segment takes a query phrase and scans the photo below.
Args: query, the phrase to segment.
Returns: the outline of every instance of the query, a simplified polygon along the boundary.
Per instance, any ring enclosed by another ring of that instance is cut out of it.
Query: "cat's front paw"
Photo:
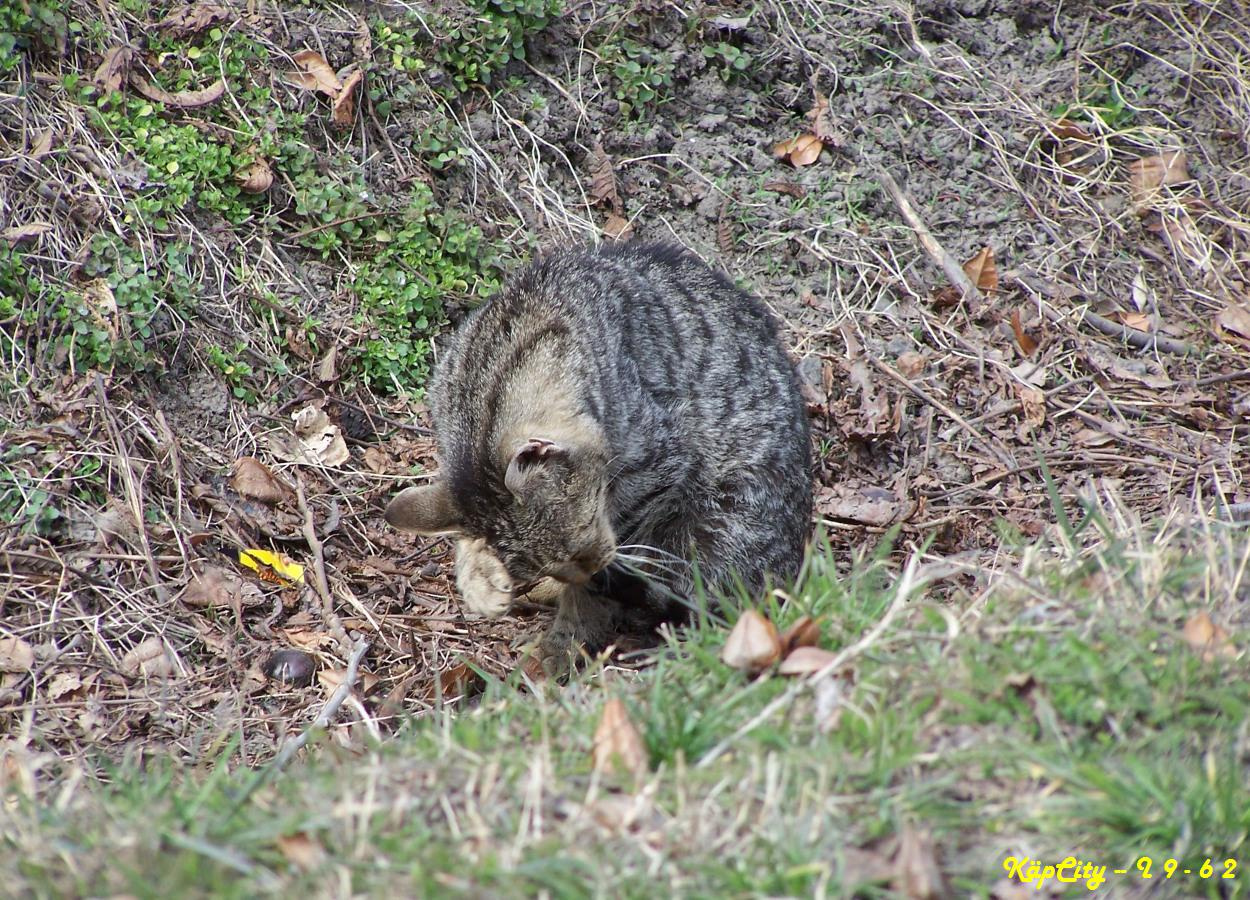
[[[513,599],[513,583],[503,564],[482,539],[462,539],[457,542],[455,569],[457,588],[461,596],[461,602],[467,612],[487,618],[494,618],[506,613]]]

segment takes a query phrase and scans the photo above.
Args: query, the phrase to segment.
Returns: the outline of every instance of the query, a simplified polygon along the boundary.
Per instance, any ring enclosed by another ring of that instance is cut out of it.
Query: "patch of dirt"
[[[902,544],[992,565],[1005,527],[1032,539],[1056,528],[1052,485],[1074,519],[1082,496],[1114,493],[1144,518],[1183,509],[1248,510],[1250,384],[1250,88],[1240,67],[1250,28],[1230,3],[1013,4],[974,0],[907,5],[797,1],[678,9],[677,5],[636,3],[626,20],[613,4],[575,3],[510,68],[507,89],[470,91],[454,109],[466,150],[461,164],[431,175],[415,151],[435,103],[427,92],[385,120],[360,116],[347,147],[382,196],[417,178],[524,257],[537,248],[622,233],[682,243],[753,288],[787,324],[817,428],[820,524],[846,558],[898,526]],[[383,525],[380,505],[414,470],[434,465],[420,405],[372,397],[315,375],[321,357],[288,374],[258,354],[263,401],[245,405],[197,352],[186,352],[157,380],[64,373],[11,387],[5,445],[24,449],[7,463],[56,500],[63,521],[44,533],[10,524],[0,545],[2,631],[32,648],[30,668],[0,675],[0,719],[6,732],[66,755],[121,748],[139,736],[199,759],[202,735],[242,731],[248,763],[262,758],[315,714],[327,686],[288,687],[263,674],[275,650],[304,649],[322,672],[341,670],[355,632],[372,642],[364,667],[379,679],[352,727],[367,732],[400,709],[414,714],[473,689],[463,662],[505,677],[545,614],[536,609],[487,625],[465,621],[451,596],[446,542],[411,542]],[[275,293],[323,316],[333,337],[350,338],[340,261],[285,257],[272,264]],[[359,23],[336,10],[313,10],[276,21],[240,20],[289,52],[311,45],[346,59]],[[328,469],[289,460],[292,412],[320,403],[346,436],[351,460]],[[631,112],[605,48],[618,32],[669,72],[658,101]],[[274,506],[240,496],[229,485],[236,459],[256,456],[293,490]],[[237,552],[248,547],[276,548],[307,566],[304,586],[270,582],[239,567]],[[187,606],[185,590],[207,566],[233,572],[260,590],[249,606],[226,591],[209,605]],[[198,340],[222,345],[250,300],[231,291],[213,296]],[[776,157],[776,144],[814,131],[822,96],[829,99],[820,157],[800,167]],[[156,676],[127,665],[127,654],[155,638],[167,659]],[[989,248],[970,277],[975,293],[951,285],[951,274]],[[84,465],[104,473],[107,497],[85,489]],[[616,181],[611,196],[594,187],[606,160]],[[725,64],[736,52],[750,59],[744,71]],[[322,547],[325,583],[317,580],[317,544]]]

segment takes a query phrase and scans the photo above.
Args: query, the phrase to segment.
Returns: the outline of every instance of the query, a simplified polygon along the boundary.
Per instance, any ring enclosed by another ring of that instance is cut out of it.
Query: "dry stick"
[[[346,670],[342,680],[312,724],[295,739],[285,744],[272,763],[272,771],[279,772],[289,763],[296,753],[308,743],[314,730],[326,728],[341,706],[351,693],[357,679],[360,661],[370,645],[364,638],[360,638],[356,642],[349,657]]]
[[[880,168],[875,171],[876,177],[893,201],[906,222],[912,229],[922,247],[931,258],[940,265],[947,277],[961,292],[971,310],[985,299],[957,260],[941,246],[918,213],[909,198],[887,169]]]
[[[916,570],[918,563],[918,554],[912,554],[897,585],[895,598],[881,619],[855,643],[839,651],[829,663],[806,678],[800,678],[796,683],[765,706],[759,713],[716,746],[698,762],[696,768],[706,768],[736,742],[762,724],[782,708],[790,704],[805,687],[813,685],[836,672],[878,640],[916,589],[928,582],[916,581]]]
[[[1110,320],[1087,309],[1073,309],[1081,316],[1078,324],[1086,323],[1105,335],[1118,337],[1134,348],[1155,350],[1175,355],[1187,356],[1195,353],[1194,348],[1185,342],[1145,332]],[[1071,300],[1071,295],[1060,287],[1040,278],[1015,270],[1003,274],[1005,278],[1010,278],[1037,294],[1052,299]],[[1053,323],[1061,323],[1066,317],[1063,313],[1045,304],[1041,304],[1041,312]]]
[[[1007,453],[997,448],[958,413],[923,389],[911,382],[889,365],[871,356],[867,356],[870,362],[881,371],[925,402],[936,408],[951,419],[971,436],[974,440],[985,448],[1001,463],[1013,469],[1018,468],[1018,463]]]
[[[351,641],[338,615],[334,612],[332,596],[329,587],[324,558],[324,549],[322,543],[316,534],[311,509],[306,499],[302,477],[297,473],[296,482],[298,505],[303,518],[302,532],[314,555],[314,588],[322,603],[323,617],[331,633],[345,652],[351,647]]]

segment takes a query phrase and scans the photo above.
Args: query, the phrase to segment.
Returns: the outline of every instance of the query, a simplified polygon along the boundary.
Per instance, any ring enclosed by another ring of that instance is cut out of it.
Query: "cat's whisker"
[[[676,568],[654,559],[639,557],[618,553],[613,562],[623,563],[622,567],[629,568],[637,574],[652,574],[645,571],[643,567],[649,567],[655,571],[662,572],[675,578],[681,574]]]
[[[657,555],[663,558],[680,562],[686,562],[683,558],[671,552],[652,546],[644,544],[622,544],[617,547],[618,551],[623,550],[643,550]]]

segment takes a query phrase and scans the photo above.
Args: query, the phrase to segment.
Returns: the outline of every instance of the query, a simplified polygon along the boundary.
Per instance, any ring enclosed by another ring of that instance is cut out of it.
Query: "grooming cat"
[[[801,562],[812,508],[808,422],[794,371],[783,350],[773,321],[763,305],[682,249],[665,245],[629,243],[596,249],[556,251],[537,260],[497,296],[468,316],[442,356],[430,389],[442,471],[433,482],[400,492],[386,508],[386,520],[398,529],[457,535],[457,585],[468,610],[485,615],[504,614],[514,596],[537,587],[559,604],[555,623],[539,645],[542,658],[558,667],[581,645],[593,652],[622,635],[682,617],[700,578],[705,585],[761,590],[769,575],[784,581],[795,575]]]

